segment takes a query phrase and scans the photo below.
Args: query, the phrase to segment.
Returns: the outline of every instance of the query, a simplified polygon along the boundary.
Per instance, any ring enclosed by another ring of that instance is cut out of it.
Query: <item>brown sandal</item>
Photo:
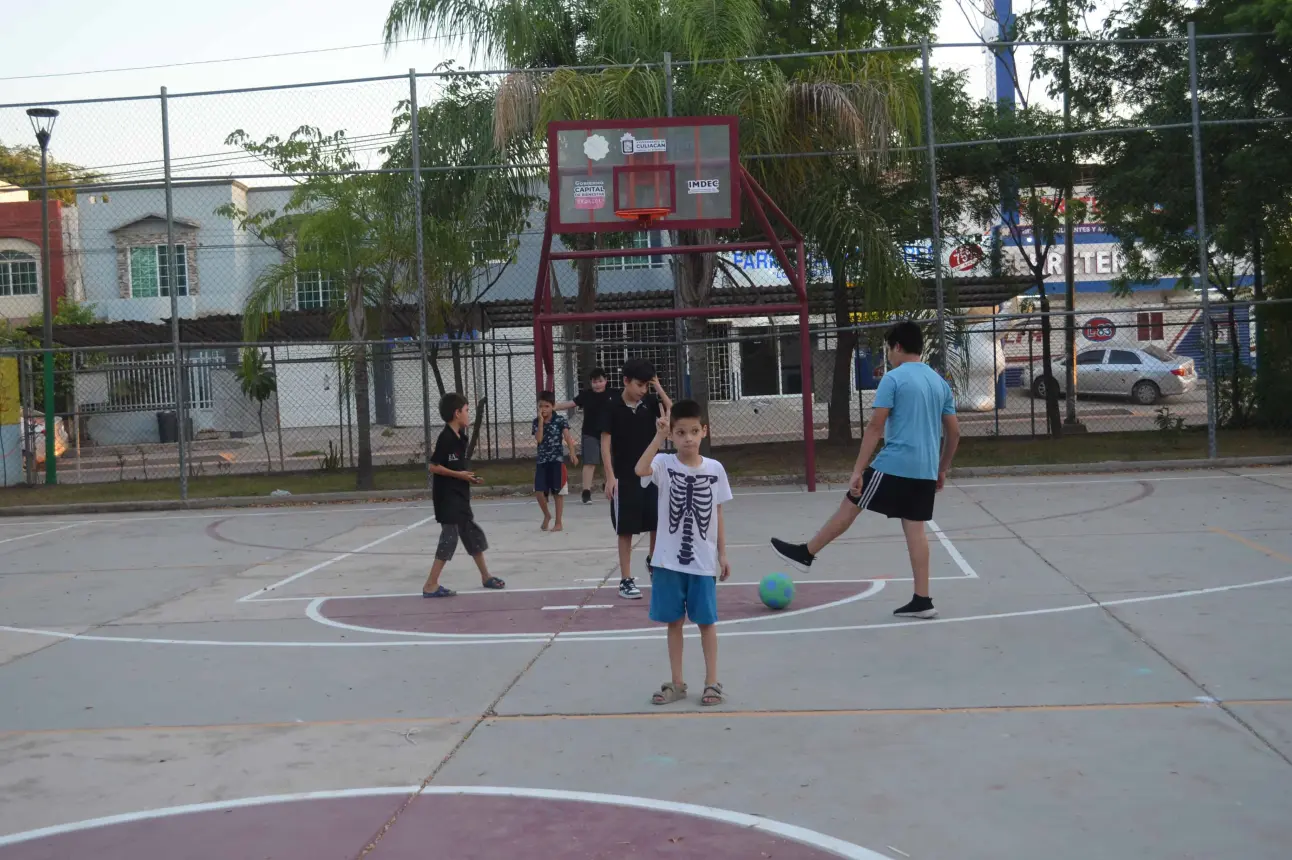
[[[661,687],[661,689],[652,696],[652,704],[659,705],[669,704],[684,699],[687,692],[687,687],[684,682],[679,688],[671,682],[666,682]]]
[[[700,704],[703,706],[713,706],[721,704],[725,702],[725,698],[722,688],[722,684],[717,684],[707,685],[704,689]]]

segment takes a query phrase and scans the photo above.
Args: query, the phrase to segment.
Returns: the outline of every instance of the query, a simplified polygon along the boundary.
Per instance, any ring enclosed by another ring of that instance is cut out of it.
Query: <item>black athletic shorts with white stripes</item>
[[[848,500],[859,507],[893,518],[915,521],[928,521],[932,519],[937,485],[935,480],[916,479],[881,473],[868,466],[863,475],[862,491],[859,497],[848,491],[847,496]]]

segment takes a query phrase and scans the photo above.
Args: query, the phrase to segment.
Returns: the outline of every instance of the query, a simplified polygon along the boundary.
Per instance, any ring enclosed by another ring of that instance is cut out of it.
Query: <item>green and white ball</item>
[[[791,578],[785,573],[776,572],[769,574],[762,578],[759,585],[759,596],[763,603],[772,610],[780,610],[788,607],[794,597],[795,587]]]

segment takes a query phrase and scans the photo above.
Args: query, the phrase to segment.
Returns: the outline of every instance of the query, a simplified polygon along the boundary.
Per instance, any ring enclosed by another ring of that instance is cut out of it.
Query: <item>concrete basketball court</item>
[[[785,567],[768,548],[768,537],[804,538],[834,509],[842,491],[741,491],[726,510],[733,581],[720,587],[720,662],[728,703],[702,709],[699,639],[687,638],[688,701],[657,708],[648,699],[668,675],[663,633],[646,619],[647,601],[620,601],[606,504],[568,504],[565,533],[542,534],[532,501],[477,501],[493,572],[507,580],[507,591],[482,593],[472,562],[460,553],[444,576],[460,597],[433,601],[418,596],[439,532],[428,504],[345,505],[0,521],[0,860],[153,858],[315,860],[435,858],[907,858],[949,860],[1244,857],[1286,860],[1292,833],[1292,469],[957,480],[940,495],[931,540],[937,621],[899,621],[890,615],[912,592],[899,526],[870,514],[821,556],[789,608],[776,614],[757,602],[756,581]],[[644,546],[633,557],[644,588]]]

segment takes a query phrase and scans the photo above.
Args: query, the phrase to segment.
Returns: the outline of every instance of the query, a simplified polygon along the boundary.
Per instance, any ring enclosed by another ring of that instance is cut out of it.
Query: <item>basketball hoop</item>
[[[640,230],[649,230],[655,221],[660,219],[669,214],[671,210],[666,207],[650,207],[646,208],[616,209],[614,214],[623,220],[636,221]]]

